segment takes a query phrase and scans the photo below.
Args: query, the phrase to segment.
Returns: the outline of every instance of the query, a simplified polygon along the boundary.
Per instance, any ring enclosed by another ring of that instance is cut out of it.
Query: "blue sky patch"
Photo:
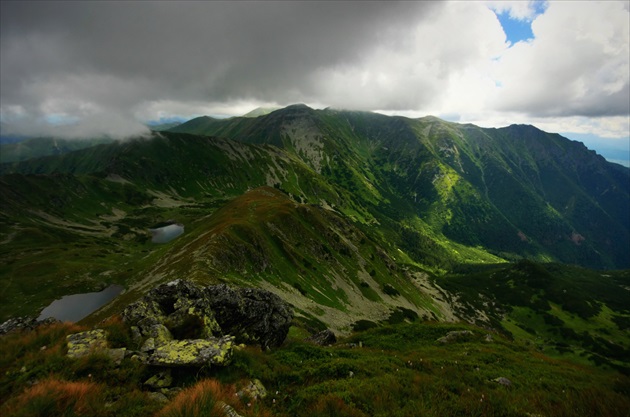
[[[518,19],[511,17],[509,11],[504,11],[500,13],[495,12],[495,13],[501,24],[509,42],[513,45],[520,41],[526,41],[535,38],[531,28],[531,24],[534,19],[545,11],[548,5],[545,1],[536,1],[534,4],[534,16],[530,19]]]

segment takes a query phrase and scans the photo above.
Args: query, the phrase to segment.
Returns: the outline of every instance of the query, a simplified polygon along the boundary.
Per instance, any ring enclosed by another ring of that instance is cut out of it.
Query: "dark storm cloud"
[[[292,100],[297,92],[309,95],[309,78],[314,70],[322,67],[339,66],[360,60],[364,52],[375,44],[396,43],[397,33],[418,22],[440,4],[420,2],[393,3],[388,2],[62,2],[3,2],[1,27],[3,100],[10,101],[24,95],[24,84],[56,76],[64,77],[68,74],[104,74],[126,80],[147,80],[160,89],[143,92],[149,98],[159,97],[217,100],[244,97],[261,99],[270,96],[274,100]]]

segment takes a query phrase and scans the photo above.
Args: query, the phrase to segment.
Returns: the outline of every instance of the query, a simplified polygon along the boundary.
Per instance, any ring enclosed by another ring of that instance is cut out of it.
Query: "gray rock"
[[[504,377],[499,377],[493,380],[493,381],[498,383],[501,385],[508,387],[512,385],[512,382],[508,379]]]
[[[19,317],[12,318],[0,324],[0,335],[3,335],[13,331],[18,331],[22,330],[27,331],[33,330],[38,327],[44,325],[49,325],[55,323],[59,323],[60,321],[51,317],[47,318],[43,320],[39,321],[35,318],[25,316]]]
[[[309,337],[304,340],[322,346],[326,346],[334,344],[337,340],[335,334],[329,328],[320,332],[316,333]]]
[[[276,295],[266,290],[251,288],[231,288],[225,284],[206,287],[204,291],[208,298],[223,334],[229,334],[235,336],[237,343],[258,344],[264,349],[281,345],[286,337],[293,318],[293,311],[289,305]]]
[[[472,331],[466,330],[462,330],[464,331],[452,331],[447,333],[444,337],[437,339],[438,342],[445,343],[449,343],[457,341],[473,335]]]

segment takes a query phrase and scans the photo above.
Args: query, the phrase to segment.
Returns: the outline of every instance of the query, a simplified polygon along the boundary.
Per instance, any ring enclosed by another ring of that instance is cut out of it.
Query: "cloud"
[[[96,136],[105,134],[121,136],[143,133],[145,121],[204,114],[223,115],[243,114],[255,107],[303,102],[316,107],[328,106],[410,114],[448,114],[463,121],[516,119],[577,121],[628,115],[628,3],[552,2],[545,11],[540,2],[288,2],[280,1],[200,2],[29,2],[0,2],[0,114],[4,135],[7,126],[16,131]],[[508,13],[514,18],[531,21],[535,39],[510,46],[494,11]]]
[[[548,6],[548,2],[546,1],[534,0],[522,1],[506,1],[503,0],[499,1],[486,1],[487,6],[498,14],[507,13],[511,19],[530,22]]]
[[[1,72],[2,106],[22,105],[30,112],[57,110],[42,108],[42,100],[57,98],[95,102],[100,106],[125,108],[143,102],[157,102],[161,100],[218,102],[243,99],[284,102],[299,101],[302,96],[316,96],[308,82],[312,71],[317,68],[338,66],[353,62],[376,43],[395,41],[397,34],[439,5],[428,3],[384,3],[324,2],[123,2],[2,2]]]
[[[545,13],[537,17],[531,25],[536,39],[530,42],[519,42],[503,54],[495,67],[495,76],[502,86],[495,94],[495,109],[521,112],[534,116],[576,116],[595,117],[628,115],[630,111],[630,93],[629,89],[630,75],[630,18],[626,4],[619,2],[596,3],[592,2],[552,2]]]

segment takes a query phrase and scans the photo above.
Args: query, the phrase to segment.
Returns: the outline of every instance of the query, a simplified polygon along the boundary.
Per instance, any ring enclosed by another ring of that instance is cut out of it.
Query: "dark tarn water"
[[[111,285],[102,291],[89,293],[77,294],[65,296],[58,300],[53,301],[49,306],[43,309],[37,320],[41,320],[52,317],[61,321],[67,321],[76,322],[87,316],[116,297],[125,287],[118,285]]]
[[[152,236],[152,243],[166,243],[174,239],[184,233],[184,226],[180,223],[175,223],[166,226],[153,229],[148,229]]]

